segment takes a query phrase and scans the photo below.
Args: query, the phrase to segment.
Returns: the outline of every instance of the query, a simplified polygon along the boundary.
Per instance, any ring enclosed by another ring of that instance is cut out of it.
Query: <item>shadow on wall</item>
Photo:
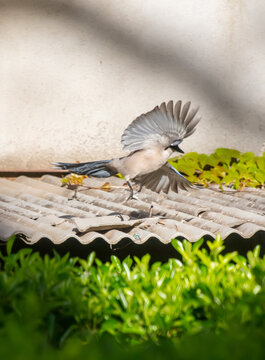
[[[240,114],[247,113],[251,114],[251,121],[245,123],[244,125],[249,132],[250,136],[260,131],[259,124],[262,114],[257,115],[257,110],[254,106],[247,103],[242,99],[242,102],[238,100],[233,91],[223,87],[218,80],[218,75],[214,76],[207,72],[207,68],[202,67],[195,69],[190,62],[185,60],[192,58],[193,54],[187,48],[178,53],[169,49],[168,53],[162,45],[159,50],[154,50],[153,44],[140,37],[125,31],[119,24],[114,22],[109,18],[95,10],[90,3],[85,3],[85,6],[72,2],[57,0],[0,0],[0,7],[28,10],[34,9],[47,15],[47,10],[53,12],[60,12],[60,15],[70,24],[82,24],[83,28],[90,32],[93,32],[94,36],[101,40],[107,41],[120,47],[122,53],[141,60],[142,64],[148,68],[151,64],[156,68],[168,73],[179,81],[184,81],[188,78],[192,80],[199,92],[204,93],[213,106],[223,113],[222,121],[231,122],[231,114],[236,114],[240,118]]]

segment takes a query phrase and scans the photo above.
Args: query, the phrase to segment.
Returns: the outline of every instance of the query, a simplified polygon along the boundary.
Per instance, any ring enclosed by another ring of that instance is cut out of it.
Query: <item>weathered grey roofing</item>
[[[49,175],[45,175],[39,180],[21,176],[13,180],[0,178],[0,240],[5,241],[13,234],[22,234],[25,242],[33,244],[37,242],[42,238],[47,238],[57,245],[72,237],[84,244],[88,244],[100,238],[113,245],[126,238],[131,240],[136,244],[142,244],[152,237],[165,244],[169,243],[172,238],[182,237],[191,241],[195,241],[206,235],[214,237],[218,232],[224,240],[231,234],[236,234],[243,238],[249,238],[259,231],[265,232],[265,190],[249,189],[240,192],[231,190],[221,193],[216,188],[195,190],[186,192],[163,194],[157,194],[145,189],[138,194],[139,200],[126,200],[129,194],[123,180],[114,177],[107,180],[111,184],[111,188],[109,192],[99,189],[107,179],[88,178],[83,182],[87,187],[78,189],[77,198],[73,198],[74,191],[61,186],[60,178]],[[152,216],[149,218],[149,211],[152,204]]]

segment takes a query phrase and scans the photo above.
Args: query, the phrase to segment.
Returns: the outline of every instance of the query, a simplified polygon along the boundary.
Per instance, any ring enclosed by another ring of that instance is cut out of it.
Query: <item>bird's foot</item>
[[[138,196],[135,194],[130,194],[128,198],[127,197],[127,201],[130,200],[139,200]]]

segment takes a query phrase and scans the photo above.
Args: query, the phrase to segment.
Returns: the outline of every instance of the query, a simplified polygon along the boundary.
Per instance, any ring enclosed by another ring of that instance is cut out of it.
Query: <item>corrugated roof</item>
[[[77,198],[73,198],[74,191],[61,186],[60,178],[49,175],[43,175],[40,180],[34,179],[24,176],[11,180],[0,178],[0,239],[5,241],[13,234],[22,234],[25,242],[32,244],[36,243],[42,238],[48,238],[55,244],[60,244],[70,238],[74,238],[83,244],[88,244],[100,238],[113,245],[124,239],[129,239],[136,244],[143,244],[152,237],[167,245],[174,237],[183,237],[193,242],[206,235],[214,238],[218,232],[224,240],[231,234],[236,234],[243,238],[249,238],[259,231],[265,232],[265,191],[256,189],[237,191],[230,190],[224,193],[220,192],[215,189],[203,189],[186,192],[163,194],[157,194],[145,189],[138,194],[139,200],[126,200],[129,194],[123,180],[114,177],[107,180],[111,185],[111,190],[107,192],[100,189],[107,179],[86,178],[84,182],[85,187],[77,191]],[[148,216],[152,204],[152,217]]]

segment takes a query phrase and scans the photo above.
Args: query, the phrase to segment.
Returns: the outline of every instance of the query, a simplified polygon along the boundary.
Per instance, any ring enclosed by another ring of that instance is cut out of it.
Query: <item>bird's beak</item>
[[[174,146],[174,150],[183,154],[184,154],[184,151],[181,149],[180,149],[178,145],[176,146]]]
[[[178,145],[182,142],[181,140],[177,140],[170,144],[171,149],[177,152],[184,154],[184,151],[181,149],[180,149]]]

